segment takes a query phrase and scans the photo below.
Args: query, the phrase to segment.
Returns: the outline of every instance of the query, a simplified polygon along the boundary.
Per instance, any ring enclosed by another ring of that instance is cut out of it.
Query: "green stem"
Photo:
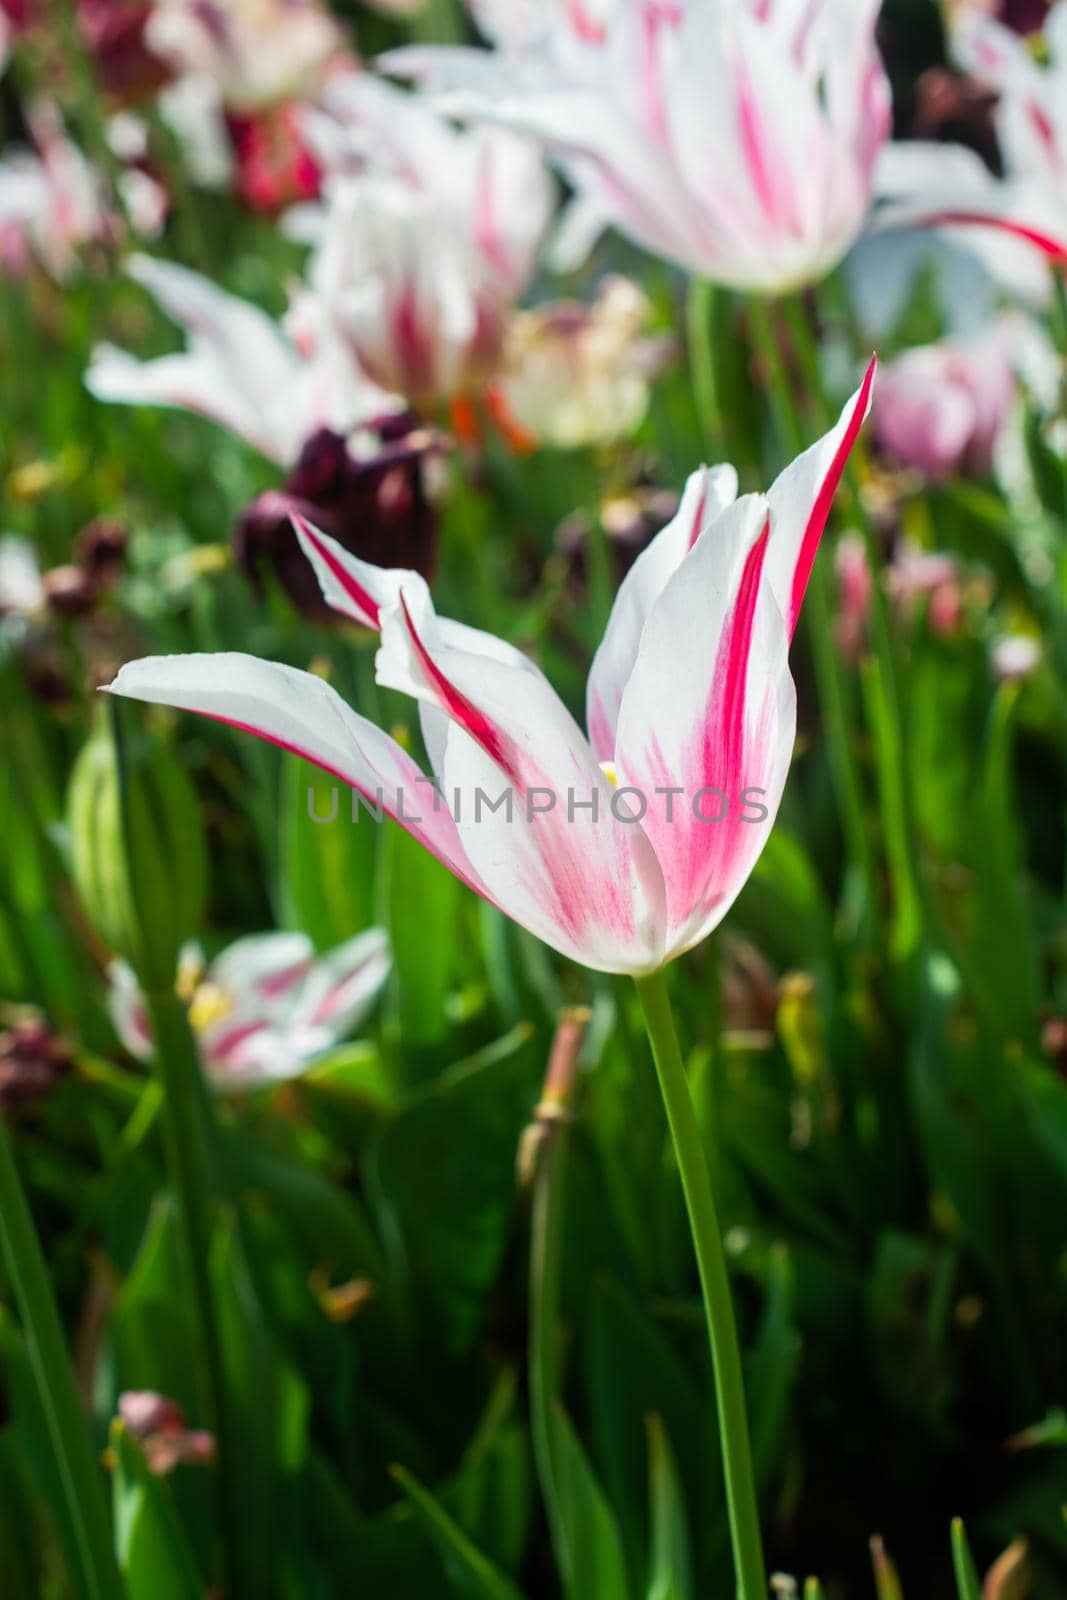
[[[644,1014],[683,1187],[702,1289],[712,1359],[731,1536],[739,1600],[765,1600],[767,1590],[740,1355],[727,1267],[714,1197],[688,1081],[674,1025],[664,969],[635,981]]]
[[[711,324],[713,312],[715,289],[709,280],[693,276],[689,284],[686,308],[686,334],[694,398],[705,450],[710,456],[725,446],[724,423],[718,389]]]
[[[180,1226],[181,1249],[190,1292],[198,1381],[207,1424],[217,1438],[223,1546],[229,1553],[234,1543],[227,1537],[235,1526],[233,1472],[237,1470],[229,1445],[229,1428],[220,1340],[209,1274],[213,1185],[209,1124],[210,1111],[195,1044],[182,1003],[174,993],[147,996],[154,1047],[154,1062],[162,1094],[162,1129],[166,1162]],[[233,1594],[242,1594],[236,1572],[229,1573]]]
[[[786,452],[790,455],[798,454],[803,446],[803,429],[792,395],[786,364],[772,316],[770,304],[764,296],[753,295],[748,301],[749,323],[756,352],[765,369],[769,385],[769,399],[776,430]]]
[[[101,1476],[81,1407],[57,1309],[34,1225],[16,1168],[7,1130],[0,1116],[0,1243],[6,1272],[16,1297],[30,1360],[75,1543],[83,1593],[91,1600],[121,1600],[124,1593],[112,1546],[110,1521]]]
[[[557,1338],[561,1278],[566,1144],[569,1132],[562,1122],[550,1129],[544,1148],[540,1150],[533,1191],[529,1288],[530,1314],[529,1378],[531,1435],[534,1456],[557,1561],[562,1571],[567,1569],[569,1558],[552,1450],[552,1409],[559,1397],[559,1366]]]

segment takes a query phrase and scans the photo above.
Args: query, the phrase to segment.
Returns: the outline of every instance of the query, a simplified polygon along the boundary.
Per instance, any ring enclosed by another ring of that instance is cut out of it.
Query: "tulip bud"
[[[540,1100],[520,1140],[516,1166],[519,1185],[525,1189],[532,1183],[544,1148],[557,1124],[570,1120],[578,1076],[580,1051],[591,1014],[587,1008],[575,1006],[563,1009],[559,1014]]]
[[[73,877],[90,919],[109,946],[128,961],[149,993],[168,991],[173,988],[180,947],[199,927],[205,891],[205,855],[196,794],[178,761],[162,743],[140,730],[133,734],[120,728],[117,716],[92,736],[75,763],[68,799]]]
[[[28,1014],[0,1032],[0,1109],[9,1110],[17,1106],[46,1099],[72,1066],[72,1055],[69,1047],[61,1037],[53,1033],[40,1016]]]
[[[780,1040],[791,1068],[796,1086],[802,1090],[809,1090],[824,1077],[828,1065],[824,1029],[814,981],[808,973],[796,972],[786,975],[781,982],[776,1022]]]
[[[887,1553],[882,1538],[875,1536],[870,1541],[870,1551],[878,1600],[902,1600],[902,1590],[898,1574],[894,1565]]]

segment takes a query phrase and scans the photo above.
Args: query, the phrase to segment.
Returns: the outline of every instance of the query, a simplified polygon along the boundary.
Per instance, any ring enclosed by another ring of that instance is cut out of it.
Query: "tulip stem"
[[[215,1433],[218,1446],[220,1511],[224,1549],[232,1565],[229,1574],[235,1594],[240,1592],[233,1552],[235,1523],[233,1474],[237,1469],[231,1454],[222,1357],[210,1278],[212,1182],[207,1099],[195,1046],[184,1008],[174,993],[147,996],[158,1080],[162,1091],[162,1127],[166,1164],[178,1214],[182,1251],[190,1295],[198,1365],[198,1378],[209,1428]]]
[[[16,1166],[7,1130],[0,1116],[0,1246],[5,1272],[18,1304],[27,1351],[75,1545],[82,1593],[90,1600],[121,1600],[123,1589],[113,1551],[110,1522],[101,1476],[78,1395],[60,1320],[37,1234]]]
[[[562,1271],[563,1218],[567,1144],[569,1132],[563,1121],[552,1128],[539,1155],[533,1185],[529,1279],[530,1333],[528,1378],[529,1384],[531,1437],[534,1457],[555,1553],[562,1571],[569,1565],[567,1533],[561,1505],[552,1445],[552,1409],[559,1404],[558,1318]]]
[[[765,1600],[767,1589],[739,1346],[725,1255],[711,1180],[671,1010],[665,969],[635,980],[659,1080],[684,1193],[699,1272],[712,1359],[730,1529],[739,1600]]]
[[[686,333],[693,392],[699,424],[703,438],[702,449],[710,454],[724,446],[724,425],[718,390],[711,323],[713,312],[715,289],[711,281],[694,276],[690,280],[686,308]]]

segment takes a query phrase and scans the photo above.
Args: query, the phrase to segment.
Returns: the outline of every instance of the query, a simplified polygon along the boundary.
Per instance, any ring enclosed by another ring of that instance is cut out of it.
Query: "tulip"
[[[886,574],[886,586],[896,611],[906,619],[912,618],[921,603],[925,600],[927,620],[932,632],[946,637],[958,631],[964,612],[964,575],[958,559],[950,553],[926,551],[909,538],[899,543]]]
[[[216,1439],[207,1430],[191,1429],[187,1426],[183,1412],[176,1402],[154,1391],[129,1390],[119,1394],[118,1415],[143,1450],[149,1470],[155,1475],[164,1476],[181,1464],[201,1465],[213,1462],[216,1452]]]
[[[309,939],[298,933],[270,933],[240,938],[206,966],[196,946],[186,946],[179,967],[178,990],[185,1000],[205,1073],[219,1090],[240,1090],[296,1077],[348,1035],[369,1012],[390,973],[391,961],[386,934],[374,928],[318,958]],[[115,1029],[126,1048],[140,1059],[151,1059],[154,1049],[146,1003],[131,967],[117,960],[109,968],[109,1008]]]
[[[648,249],[705,278],[737,288],[776,293],[819,280],[842,258],[860,230],[869,206],[875,160],[889,130],[890,92],[873,39],[878,0],[816,0],[804,7],[773,0],[737,0],[730,4],[684,4],[679,0],[630,0],[598,13],[592,28],[556,25],[523,47],[495,53],[407,49],[385,57],[385,66],[443,86],[448,110],[504,124],[540,140],[558,161],[580,200],[562,244],[562,259],[573,261],[599,226],[609,222]],[[578,7],[560,7],[574,21]]]
[[[502,372],[495,393],[511,421],[538,443],[567,448],[609,443],[632,435],[644,418],[649,398],[649,380],[669,352],[663,341],[649,338],[643,333],[652,308],[645,294],[631,281],[616,275],[606,280],[591,308],[572,302],[554,302],[516,315],[508,328]]]
[[[375,382],[421,406],[480,387],[497,365],[512,303],[529,282],[551,207],[551,187],[537,151],[525,141],[501,129],[458,130],[424,104],[365,73],[344,75],[324,98],[325,115],[308,122],[313,147],[325,171],[323,209],[303,208],[300,224],[314,246],[308,281],[337,333]]]
[[[0,271],[12,277],[24,274],[34,259],[56,282],[66,282],[74,273],[79,247],[107,238],[113,232],[114,220],[108,212],[99,180],[76,145],[67,137],[55,108],[41,102],[30,111],[28,119],[35,149],[16,151],[0,162]]]
[[[164,311],[187,332],[187,350],[143,362],[107,343],[96,348],[84,382],[97,399],[120,403],[171,406],[209,416],[280,465],[292,466],[307,438],[324,426],[344,433],[396,407],[394,402],[367,380],[344,351],[320,336],[317,308],[305,299],[296,302],[289,329],[281,327],[259,308],[224,292],[208,280],[185,268],[138,254],[127,264],[131,276],[154,296]]]
[[[835,553],[835,574],[838,580],[839,602],[837,614],[834,620],[834,643],[845,660],[855,662],[863,652],[866,643],[868,615],[873,594],[873,578],[868,560],[866,542],[861,534],[851,533],[839,539]]]
[[[73,1067],[73,1055],[70,1047],[63,1038],[52,1031],[42,1017],[31,1012],[0,1031],[0,1113],[10,1113],[16,1106],[38,1103],[48,1098],[61,1081],[67,1077]]]
[[[298,610],[314,622],[328,623],[342,620],[327,605],[295,536],[292,519],[295,513],[315,521],[351,552],[378,565],[413,568],[429,578],[435,561],[438,520],[437,493],[444,440],[435,431],[418,425],[409,412],[379,419],[352,442],[325,428],[310,435],[282,490],[265,490],[240,513],[231,538],[235,557],[259,594],[264,564],[268,564]]]
[[[315,93],[343,49],[343,34],[326,9],[312,0],[191,0],[157,0],[147,28],[148,44],[179,73],[201,76],[214,82],[227,109],[238,111],[260,110]]]
[[[995,641],[991,648],[991,663],[994,676],[999,682],[1018,682],[1035,672],[1043,660],[1043,651],[1040,642],[1031,635],[1004,635]]]
[[[588,742],[538,669],[503,641],[435,615],[427,586],[417,573],[372,568],[303,521],[299,536],[331,606],[381,635],[377,679],[419,700],[435,780],[445,795],[462,792],[471,803],[456,817],[428,795],[425,775],[403,748],[345,705],[329,685],[308,674],[240,655],[151,658],[122,667],[111,692],[200,712],[296,751],[382,806],[465,881],[556,949],[597,970],[639,974],[653,971],[699,941],[720,922],[755,863],[781,797],[793,745],[795,707],[786,654],[834,491],[870,402],[874,365],[835,429],[784,472],[767,494],[735,499],[737,479],[730,468],[702,469],[690,478],[678,514],[634,565],[620,591],[589,677]],[[472,810],[475,790],[496,794],[503,782],[515,792],[512,812]],[[742,820],[741,796],[758,788],[766,814],[758,823]],[[717,801],[699,800],[715,786],[727,795],[728,815],[719,825],[708,820]],[[645,801],[642,820],[631,820],[614,785]]]
[[[991,469],[994,448],[1016,395],[1016,383],[1006,337],[1000,328],[969,342],[951,339],[908,350],[883,370],[871,422],[880,446],[899,463],[937,480],[953,473],[984,475]]]
[[[879,193],[891,202],[881,215],[881,225],[923,225],[948,229],[967,244],[973,231],[992,229],[1017,239],[1055,264],[1067,261],[1067,19],[1067,0],[1059,0],[1044,24],[1050,62],[1041,68],[1022,40],[1011,29],[967,7],[954,27],[953,44],[961,64],[1001,93],[995,121],[1005,170],[1004,178],[995,177],[977,156],[962,147],[916,141],[888,148],[879,169]]]
[[[30,616],[42,611],[47,601],[40,568],[34,546],[28,541],[17,536],[5,534],[0,537],[0,618],[7,616]]]
[[[595,969],[635,976],[686,1197],[711,1346],[729,1518],[740,1600],[762,1600],[767,1593],[738,1345],[721,1232],[662,967],[717,926],[742,888],[768,835],[786,781],[795,733],[795,694],[787,651],[836,489],[870,404],[874,363],[834,429],[789,466],[766,494],[738,498],[732,468],[700,469],[690,478],[677,515],[635,563],[621,587],[587,684],[588,740],[536,666],[512,646],[476,629],[436,616],[424,579],[361,562],[305,521],[297,530],[330,605],[380,635],[377,681],[416,698],[437,788],[402,746],[345,705],[328,684],[306,673],[239,654],[150,658],[123,666],[110,692],[199,713],[249,732],[314,762],[395,820],[477,892],[558,950]]]
[[[1060,0],[1045,20],[1044,29],[1048,52],[1047,66],[1040,66],[1024,41],[1015,32],[994,19],[966,11],[953,31],[954,52],[963,67],[1001,94],[995,121],[1007,175],[1017,179],[1031,179],[1067,210],[1067,174],[1064,163],[1067,158],[1067,5]]]

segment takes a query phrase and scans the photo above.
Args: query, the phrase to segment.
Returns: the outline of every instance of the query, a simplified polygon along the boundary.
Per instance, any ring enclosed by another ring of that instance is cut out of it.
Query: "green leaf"
[[[752,1432],[754,1467],[758,1485],[765,1486],[783,1459],[790,1400],[798,1366],[800,1342],[795,1323],[795,1296],[792,1268],[788,1252],[783,1245],[771,1250],[767,1271],[765,1304],[747,1386],[752,1398]]]
[[[509,1367],[499,1375],[476,1431],[464,1454],[457,1472],[441,1492],[446,1505],[475,1543],[508,1572],[516,1572],[525,1552],[533,1507],[533,1481],[529,1437],[517,1410],[517,1374]]]
[[[210,1273],[218,1323],[226,1401],[225,1444],[242,1469],[233,1475],[235,1503],[230,1507],[227,1540],[236,1553],[235,1563],[250,1594],[284,1593],[279,1570],[279,1551],[299,1551],[299,1497],[294,1490],[308,1453],[309,1396],[303,1378],[285,1361],[271,1335],[251,1281],[238,1231],[232,1223],[220,1227],[213,1244]]]
[[[115,1460],[113,1490],[116,1552],[130,1600],[200,1600],[205,1586],[165,1485],[151,1474],[142,1452],[120,1420],[114,1421],[111,1432],[111,1445]]]
[[[562,1406],[557,1404],[550,1413],[551,1443],[566,1553],[564,1587],[568,1600],[624,1600],[629,1592],[622,1546],[617,1522],[580,1442]]]
[[[457,1594],[468,1600],[521,1600],[521,1593],[473,1543],[436,1498],[415,1477],[400,1466],[393,1466],[392,1474],[412,1503],[435,1543]]]
[[[281,783],[279,874],[280,921],[286,926],[304,931],[321,951],[343,942],[373,922],[375,858],[380,831],[372,815],[360,807],[353,821],[352,790],[329,779],[303,759],[289,755],[282,764]]]
[[[1013,721],[1018,698],[1016,686],[1004,685],[995,702],[989,726],[981,785],[978,793],[974,858],[979,881],[973,933],[967,956],[968,967],[974,968],[974,998],[997,1028],[1029,1043],[1034,1042],[1035,1021],[1040,1009],[1039,968],[1034,930],[1024,891],[1017,805],[1012,787]]]
[[[651,1414],[647,1420],[649,1455],[651,1543],[650,1574],[646,1600],[693,1600],[692,1574],[687,1515],[675,1461],[661,1418]]]
[[[447,1026],[447,997],[454,969],[462,888],[457,879],[420,844],[397,826],[389,826],[386,837],[385,898],[394,959],[391,1013],[400,1036],[411,1045],[430,1046],[444,1037]],[[424,799],[418,795],[409,801],[409,810],[416,804],[433,805],[434,798],[427,789]]]
[[[238,1127],[225,1132],[225,1168],[238,1194],[257,1193],[263,1195],[286,1226],[303,1243],[315,1262],[327,1261],[340,1275],[367,1275],[378,1285],[385,1283],[386,1267],[382,1247],[357,1197],[341,1189],[316,1168]]]
[[[981,1588],[962,1519],[956,1517],[951,1524],[951,1542],[953,1565],[959,1600],[981,1600]]]
[[[177,1223],[173,1204],[161,1198],[152,1207],[137,1256],[118,1295],[111,1317],[111,1333],[119,1388],[152,1389],[174,1398],[189,1417],[200,1423],[198,1397],[189,1359],[192,1333],[181,1262]]]
[[[423,1338],[430,1360],[468,1350],[484,1317],[488,1296],[503,1258],[516,1201],[514,1167],[516,1148],[536,1095],[537,1065],[530,1048],[530,1030],[521,1025],[471,1060],[449,1070],[428,1087],[416,1093],[371,1148],[369,1178],[377,1200],[380,1226],[390,1252],[390,1270],[399,1282],[409,1281],[418,1300]]]
[[[586,1359],[592,1447],[607,1490],[616,1508],[632,1574],[643,1577],[649,1565],[643,1525],[648,1493],[648,1416],[658,1416],[677,1452],[680,1478],[702,1520],[697,1556],[703,1568],[707,1532],[726,1533],[716,1424],[711,1398],[697,1386],[684,1362],[657,1323],[612,1279],[599,1275],[594,1282],[588,1308]],[[716,1510],[723,1506],[722,1527],[714,1529]]]

